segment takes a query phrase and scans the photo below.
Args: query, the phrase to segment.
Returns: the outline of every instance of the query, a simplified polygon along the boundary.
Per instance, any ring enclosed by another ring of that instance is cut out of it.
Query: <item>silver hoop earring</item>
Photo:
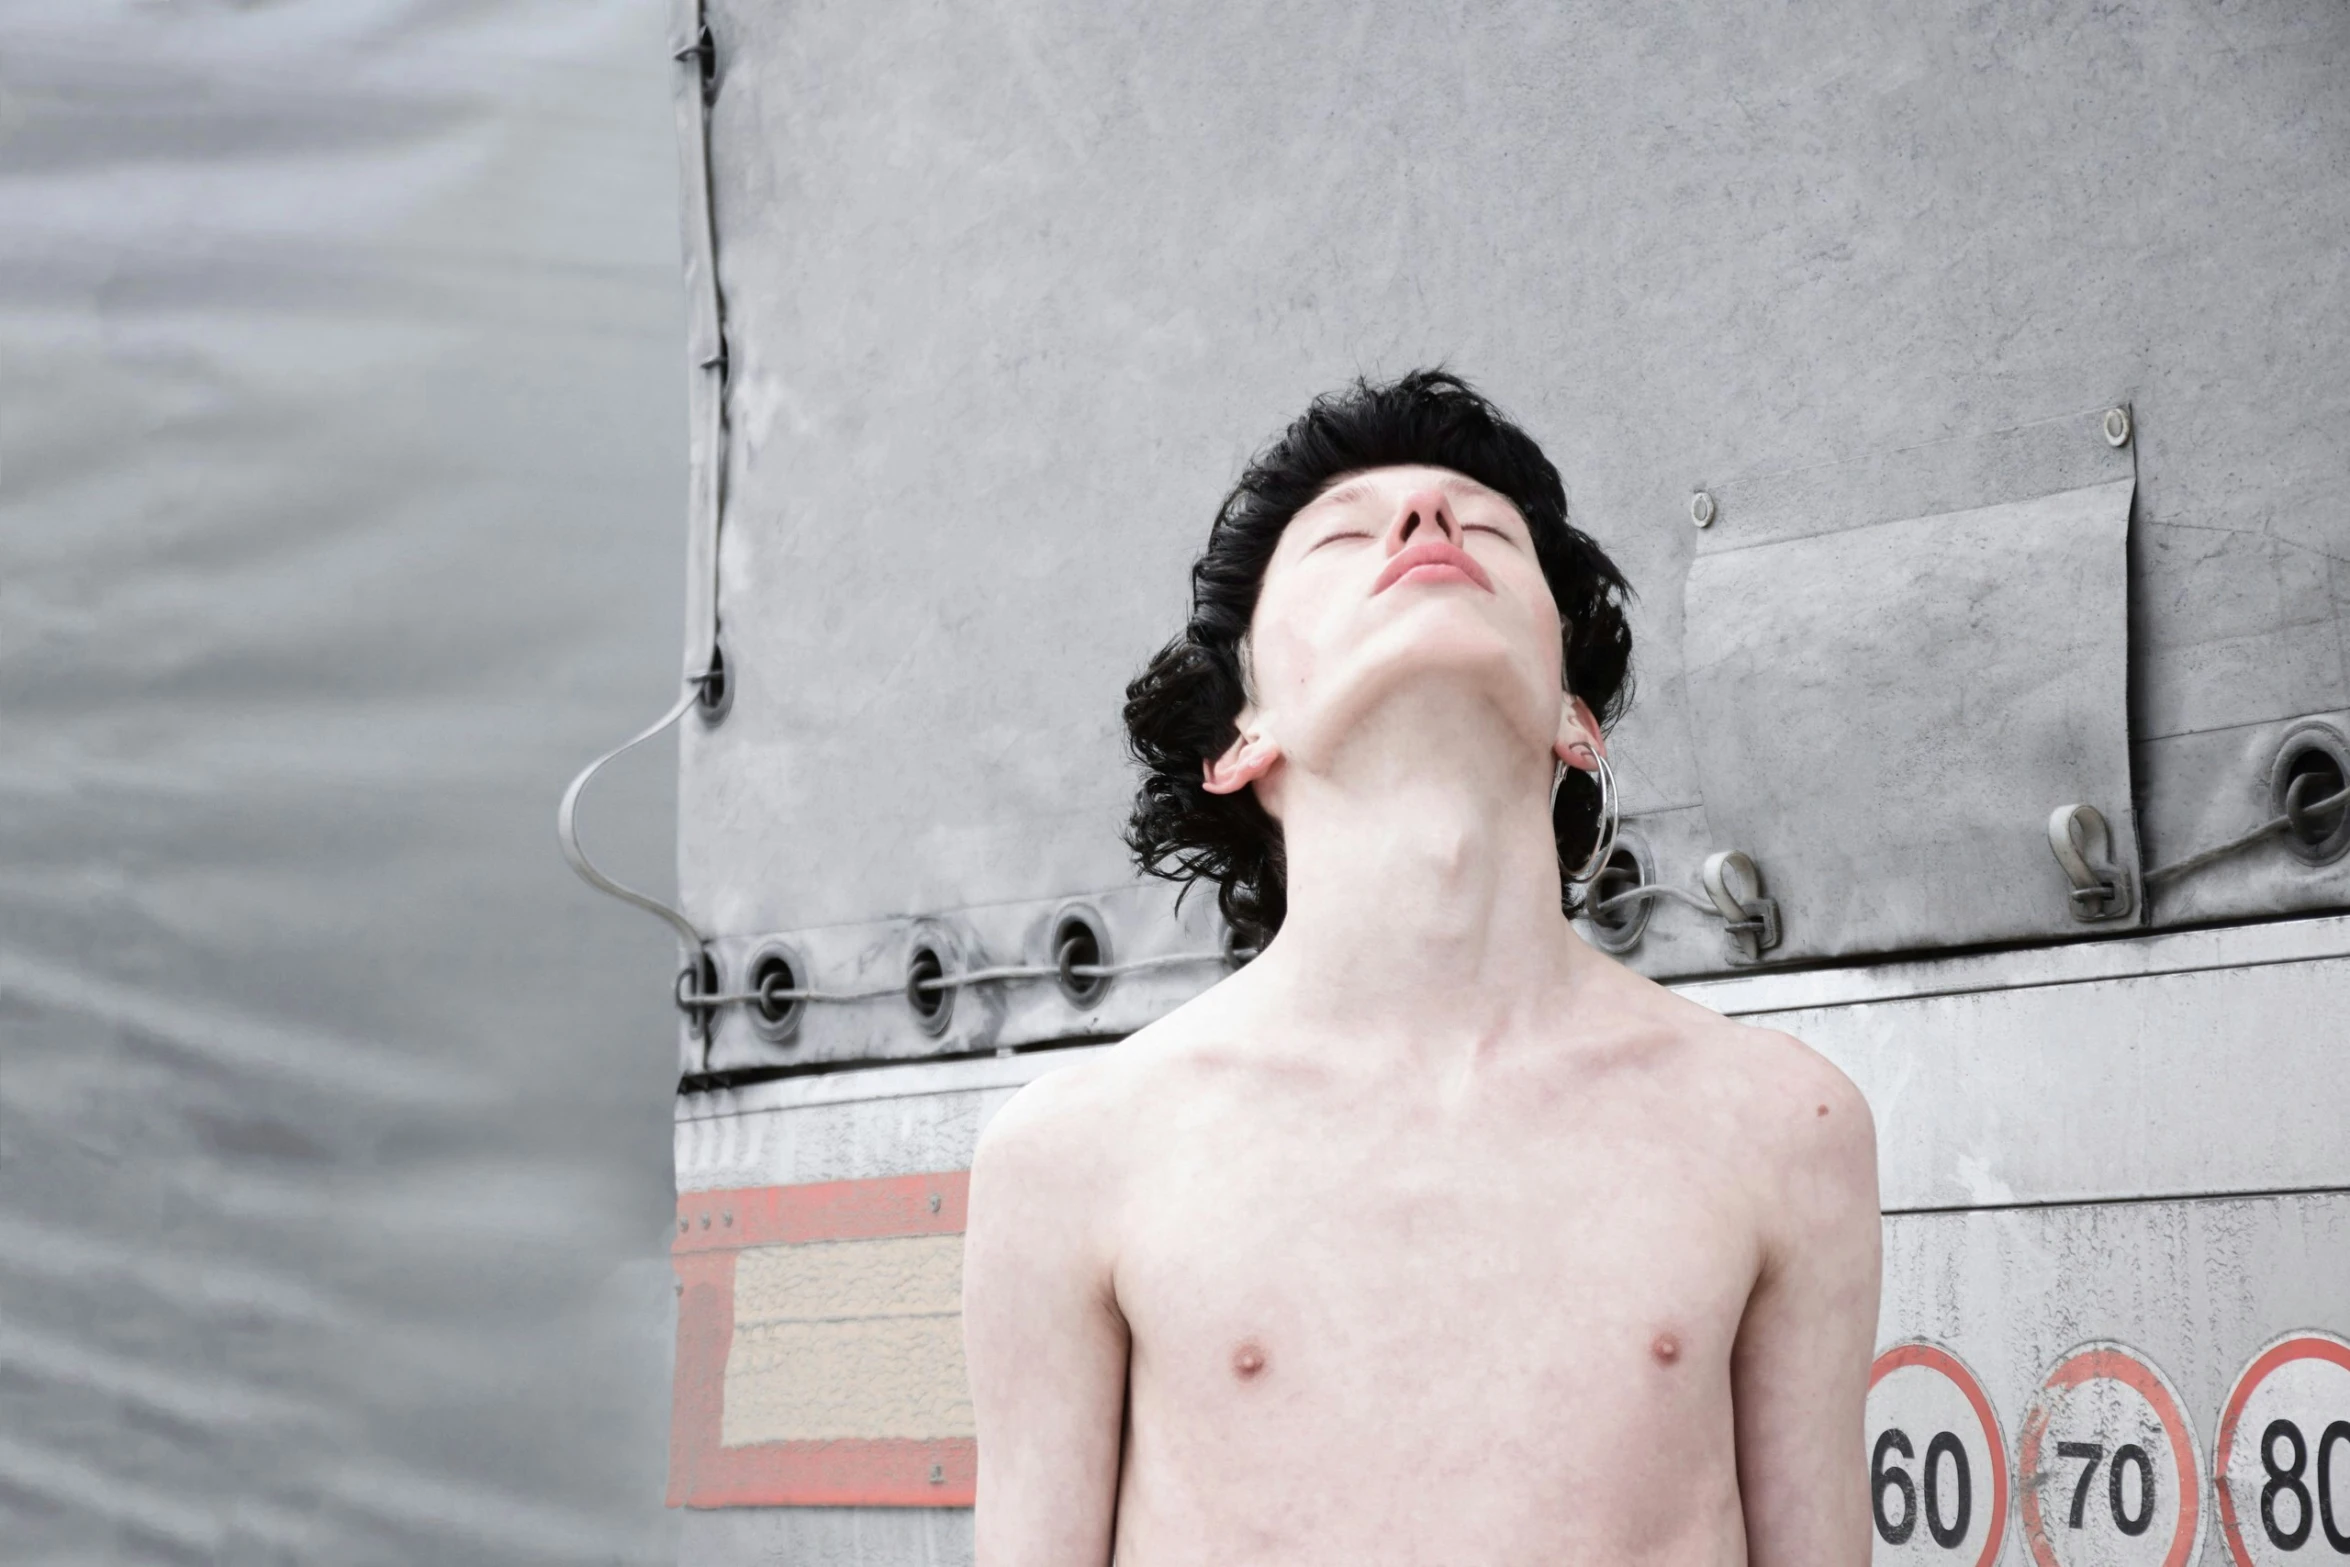
[[[1621,823],[1619,798],[1611,768],[1604,755],[1594,748],[1592,752],[1600,795],[1598,836],[1590,856],[1568,879],[1575,884],[1589,884],[1604,870],[1614,850]],[[1558,783],[1563,780],[1565,765],[1561,760],[1553,791],[1554,810]]]

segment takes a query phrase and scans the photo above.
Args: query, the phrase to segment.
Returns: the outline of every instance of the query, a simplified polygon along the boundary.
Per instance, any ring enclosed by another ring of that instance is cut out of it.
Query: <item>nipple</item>
[[[1251,1339],[1242,1343],[1233,1353],[1232,1364],[1235,1375],[1243,1381],[1255,1380],[1264,1370],[1267,1363],[1265,1351]]]
[[[1658,1334],[1652,1343],[1651,1352],[1659,1364],[1669,1366],[1676,1362],[1681,1352],[1681,1345],[1676,1336],[1669,1332]]]

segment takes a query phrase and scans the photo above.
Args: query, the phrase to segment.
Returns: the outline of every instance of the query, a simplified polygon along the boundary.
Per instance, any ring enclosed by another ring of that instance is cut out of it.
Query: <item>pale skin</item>
[[[1554,757],[1587,768],[1607,744],[1586,704],[1561,687],[1559,618],[1517,510],[1496,492],[1442,469],[1401,466],[1346,477],[1296,516],[1269,566],[1250,634],[1251,698],[1230,751],[1203,764],[1211,789],[1252,788],[1283,829],[1290,905],[1280,932],[1248,967],[1114,1049],[1032,1082],[989,1124],[973,1161],[964,1324],[979,1438],[978,1567],[1557,1567],[1561,1565],[1860,1567],[1870,1551],[1862,1409],[1878,1306],[1879,1232],[1870,1112],[1844,1075],[1791,1037],[1730,1022],[1643,979],[1585,944],[1564,917],[1548,808]]]

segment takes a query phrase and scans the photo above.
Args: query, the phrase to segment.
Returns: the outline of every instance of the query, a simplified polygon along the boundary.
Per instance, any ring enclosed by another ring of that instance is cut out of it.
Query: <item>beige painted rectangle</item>
[[[963,1235],[956,1233],[819,1242],[751,1248],[740,1253],[736,1264],[735,1319],[738,1329],[751,1324],[958,1312],[960,1306]]]
[[[960,1313],[962,1235],[950,1234],[748,1248],[736,1260],[734,1333],[725,1375],[721,1441],[726,1447],[774,1441],[970,1437],[975,1431],[963,1358]]]

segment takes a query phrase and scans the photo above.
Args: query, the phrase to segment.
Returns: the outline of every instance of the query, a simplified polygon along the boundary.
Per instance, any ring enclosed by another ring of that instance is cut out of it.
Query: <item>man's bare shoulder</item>
[[[1071,1198],[1099,1199],[1119,1190],[1155,1128],[1163,1127],[1170,1103],[1230,1065],[1235,1024],[1229,984],[1216,986],[1114,1045],[1051,1070],[1023,1086],[985,1126],[974,1155],[974,1181],[1054,1189]]]
[[[1628,1033],[1650,1053],[1657,1069],[1669,1073],[1692,1099],[1709,1107],[1708,1132],[1735,1131],[1741,1149],[1772,1164],[1786,1163],[1867,1182],[1873,1192],[1875,1135],[1869,1107],[1856,1085],[1834,1062],[1790,1033],[1729,1018],[1630,971],[1621,969],[1608,999],[1629,1021]]]

